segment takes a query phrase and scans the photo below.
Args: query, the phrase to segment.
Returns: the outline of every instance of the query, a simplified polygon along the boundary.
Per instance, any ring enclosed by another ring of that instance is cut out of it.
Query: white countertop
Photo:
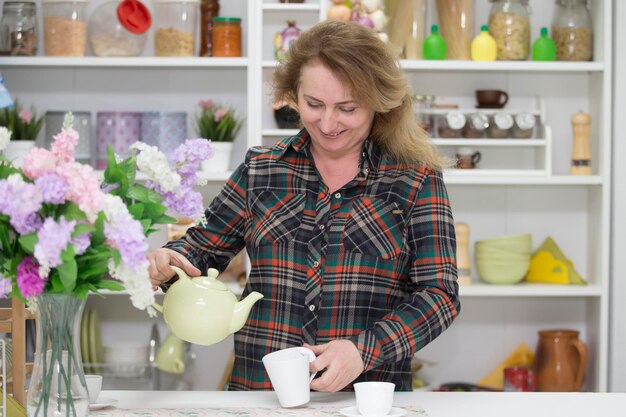
[[[565,393],[459,392],[396,392],[394,399],[394,407],[421,406],[430,417],[583,417],[626,417],[626,393]],[[194,408],[261,407],[278,407],[278,402],[273,392],[174,391],[102,391],[100,396],[118,400],[115,408],[130,409],[138,408],[163,409]],[[312,408],[325,406],[342,407],[354,405],[354,393],[312,393],[311,401],[307,406]]]

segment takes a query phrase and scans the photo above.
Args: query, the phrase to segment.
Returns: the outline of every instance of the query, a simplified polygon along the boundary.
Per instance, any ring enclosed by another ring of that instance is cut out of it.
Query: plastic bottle
[[[532,61],[555,61],[557,56],[555,43],[548,35],[548,27],[542,27],[540,33],[540,37],[535,40],[532,47]]]
[[[423,47],[423,55],[424,59],[431,60],[446,60],[446,52],[447,48],[445,40],[439,33],[438,25],[432,25],[431,34],[425,39]]]
[[[471,46],[471,58],[475,61],[495,61],[497,56],[497,47],[495,39],[489,34],[487,25],[482,25],[480,33],[473,39]]]

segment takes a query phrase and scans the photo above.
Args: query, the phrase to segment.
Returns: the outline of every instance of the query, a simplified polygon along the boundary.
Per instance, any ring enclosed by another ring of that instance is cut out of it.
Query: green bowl
[[[481,279],[486,283],[500,285],[510,285],[518,283],[522,281],[528,270],[530,265],[530,258],[526,261],[510,262],[484,261],[476,260],[476,268]]]

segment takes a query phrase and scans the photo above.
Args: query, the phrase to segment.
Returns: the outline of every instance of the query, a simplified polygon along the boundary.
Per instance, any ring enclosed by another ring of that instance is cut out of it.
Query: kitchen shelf
[[[546,139],[491,139],[481,139],[459,138],[457,139],[433,139],[433,143],[438,146],[506,146],[517,147],[546,146],[547,142]]]
[[[268,11],[291,11],[295,12],[306,11],[320,11],[320,4],[308,3],[265,3],[262,7],[263,10]]]
[[[91,56],[81,57],[52,57],[39,56],[35,57],[0,57],[0,67],[92,67],[96,68],[103,67],[121,67],[139,68],[143,67],[160,68],[197,68],[224,67],[247,68],[249,61],[247,57],[227,58],[185,57],[95,57]]]
[[[602,288],[598,285],[594,284],[588,285],[568,285],[522,283],[514,285],[493,285],[481,283],[473,283],[469,285],[460,286],[460,294],[461,298],[466,297],[600,297],[602,294]]]
[[[292,136],[296,134],[301,130],[298,129],[263,129],[262,132],[262,136],[284,137],[287,137]]]
[[[556,175],[542,176],[526,176],[527,169],[513,175],[509,172],[504,175],[500,172],[493,172],[496,170],[489,170],[489,173],[479,173],[480,169],[472,170],[449,170],[444,172],[444,179],[447,184],[485,185],[555,185],[574,186],[603,185],[602,177],[597,175],[585,176]]]

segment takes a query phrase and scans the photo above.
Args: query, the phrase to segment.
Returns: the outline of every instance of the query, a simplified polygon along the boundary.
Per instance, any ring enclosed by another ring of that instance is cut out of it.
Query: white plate
[[[343,415],[349,417],[367,417],[361,415],[355,405],[350,407],[341,408],[340,413]],[[402,408],[396,407],[392,407],[391,411],[384,417],[398,417],[402,416],[406,414],[406,410]]]
[[[89,404],[89,409],[92,410],[99,410],[113,405],[117,403],[118,401],[119,400],[108,398],[99,398],[93,403]]]

